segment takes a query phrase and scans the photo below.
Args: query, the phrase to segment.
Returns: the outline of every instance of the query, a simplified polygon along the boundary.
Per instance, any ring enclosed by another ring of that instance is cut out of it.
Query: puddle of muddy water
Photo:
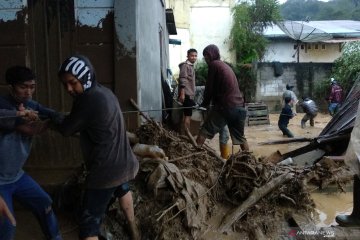
[[[353,193],[351,192],[342,193],[328,192],[315,192],[310,194],[315,203],[316,207],[316,211],[318,214],[318,216],[314,216],[314,220],[317,227],[327,227],[333,225],[337,225],[336,220],[335,222],[335,217],[340,214],[349,214],[352,212],[353,204]]]

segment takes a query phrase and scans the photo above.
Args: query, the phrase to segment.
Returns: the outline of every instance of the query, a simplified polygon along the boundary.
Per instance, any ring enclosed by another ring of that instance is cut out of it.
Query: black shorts
[[[192,107],[196,105],[193,99],[190,98],[189,95],[185,95],[185,98],[183,104],[184,109],[183,110],[184,116],[192,116],[192,112],[193,108]]]

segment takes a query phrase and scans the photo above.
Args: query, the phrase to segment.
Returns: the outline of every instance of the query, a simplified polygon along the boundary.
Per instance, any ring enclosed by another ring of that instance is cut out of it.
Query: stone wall
[[[281,109],[281,101],[282,95],[286,88],[286,84],[294,86],[293,92],[294,91],[300,100],[302,96],[314,97],[314,88],[317,81],[321,81],[330,78],[333,63],[282,63],[268,62],[266,63],[258,63],[256,67],[257,77],[256,101],[266,103],[271,112],[279,112]],[[326,108],[326,105],[324,101],[319,101],[318,104],[324,112]]]

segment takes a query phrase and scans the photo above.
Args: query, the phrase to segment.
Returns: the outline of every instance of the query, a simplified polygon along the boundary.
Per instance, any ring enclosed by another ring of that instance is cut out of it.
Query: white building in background
[[[232,24],[232,16],[231,12],[234,5],[235,0],[166,0],[166,8],[170,8],[173,10],[174,14],[177,31],[177,35],[171,35],[169,39],[174,39],[182,41],[180,45],[170,44],[169,49],[170,62],[169,65],[175,77],[178,75],[179,69],[178,64],[186,59],[187,51],[190,48],[195,48],[198,52],[198,61],[203,60],[202,52],[205,47],[210,44],[215,44],[220,48],[221,59],[230,62],[234,62],[235,58],[233,53],[229,51],[230,46],[228,41]]]
[[[267,28],[264,32],[264,36],[270,41],[267,47],[267,50],[262,62],[271,62],[275,61],[284,62],[304,62],[302,63],[311,62],[332,63],[336,59],[341,56],[343,43],[353,41],[360,41],[360,21],[342,20],[328,20],[326,21],[308,21],[310,22],[293,21],[299,26],[305,26],[301,29],[295,30],[289,27],[289,32],[294,34],[294,39],[285,34],[277,25]],[[312,40],[309,42],[303,41],[299,42],[299,48],[297,51],[298,42],[295,40],[298,36],[300,40],[305,37]],[[325,35],[329,35],[328,39],[322,40],[320,35]],[[318,34],[318,40],[316,40]]]

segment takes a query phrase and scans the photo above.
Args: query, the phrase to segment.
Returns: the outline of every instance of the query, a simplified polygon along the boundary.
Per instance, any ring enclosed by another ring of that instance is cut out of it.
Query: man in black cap
[[[289,104],[291,108],[293,113],[296,115],[296,104],[298,103],[298,99],[296,95],[292,90],[294,86],[287,84],[286,86],[286,90],[284,92],[282,97],[283,103],[284,106],[285,102],[285,98],[287,97],[291,98],[291,100]]]

